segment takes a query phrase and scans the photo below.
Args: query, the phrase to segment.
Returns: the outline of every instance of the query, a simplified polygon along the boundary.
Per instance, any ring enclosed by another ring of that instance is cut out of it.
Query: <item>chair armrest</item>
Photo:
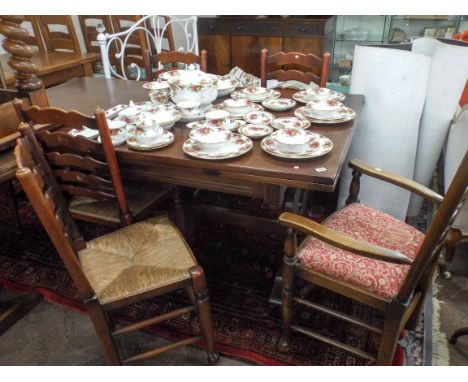
[[[349,162],[349,167],[359,172],[367,175],[390,183],[396,185],[413,192],[432,202],[439,204],[443,201],[443,197],[429,188],[418,183],[412,180],[399,175],[384,171],[382,169],[370,166],[359,160],[354,159]]]
[[[413,261],[399,252],[370,244],[362,241],[357,240],[338,232],[332,230],[307,218],[288,212],[284,212],[278,218],[281,225],[292,228],[313,236],[329,244],[342,249],[348,251],[370,258],[396,264],[412,264]]]

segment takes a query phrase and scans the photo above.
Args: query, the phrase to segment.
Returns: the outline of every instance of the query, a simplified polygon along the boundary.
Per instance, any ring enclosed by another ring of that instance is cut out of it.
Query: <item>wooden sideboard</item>
[[[208,72],[219,74],[227,74],[235,65],[250,73],[260,77],[260,49],[267,48],[271,54],[280,51],[298,51],[304,53],[312,53],[319,56],[323,54],[325,35],[325,23],[330,16],[299,17],[295,16],[284,17],[232,16],[220,16],[216,17],[198,17],[199,50],[206,49],[208,52]]]

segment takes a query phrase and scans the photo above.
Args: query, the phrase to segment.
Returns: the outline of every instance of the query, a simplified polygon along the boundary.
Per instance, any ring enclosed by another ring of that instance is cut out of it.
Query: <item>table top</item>
[[[343,124],[326,126],[314,124],[308,130],[325,135],[333,141],[334,147],[332,152],[322,157],[302,160],[293,160],[277,158],[266,153],[261,149],[259,140],[255,140],[253,149],[241,157],[218,161],[211,161],[192,158],[182,151],[182,144],[188,137],[189,130],[184,122],[177,122],[172,131],[175,136],[174,143],[165,148],[153,151],[136,151],[128,149],[125,145],[115,148],[120,161],[134,165],[156,162],[166,165],[179,166],[186,168],[200,168],[241,174],[251,178],[258,178],[260,182],[293,187],[332,191],[334,190],[354,133],[355,127],[364,103],[364,95],[347,95],[344,104],[356,111],[356,119]],[[149,100],[147,93],[142,87],[142,82],[99,78],[82,77],[73,79],[63,84],[47,90],[50,105],[66,109],[74,109],[86,114],[91,115],[97,106],[108,109],[118,104],[126,104],[131,100],[135,102]],[[282,96],[290,97],[298,90],[288,89],[282,89]],[[293,115],[293,109],[286,112],[272,112],[276,117]],[[325,171],[317,171],[318,168],[325,168]],[[214,103],[220,103],[222,99],[217,99]]]

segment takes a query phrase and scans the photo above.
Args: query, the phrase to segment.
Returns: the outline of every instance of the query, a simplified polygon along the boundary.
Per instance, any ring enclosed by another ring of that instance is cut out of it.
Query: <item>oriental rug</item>
[[[188,241],[199,262],[205,270],[210,293],[216,346],[222,354],[238,357],[260,365],[367,365],[369,362],[335,348],[299,335],[293,335],[290,351],[285,353],[279,351],[278,344],[281,332],[280,307],[270,305],[268,301],[275,274],[281,262],[283,237],[205,222],[193,225]],[[0,279],[5,286],[19,290],[34,289],[44,294],[45,298],[51,302],[80,311],[85,311],[77,292],[63,264],[25,197],[18,197],[22,228],[18,230],[11,226],[11,211],[0,208]],[[325,335],[371,353],[377,354],[379,338],[366,330],[305,308],[298,308],[295,319]],[[132,305],[118,312],[114,317],[117,321],[129,322],[169,311],[188,302],[181,292]],[[311,290],[307,298],[378,325],[382,323],[378,312],[366,306],[317,287]],[[180,318],[171,320],[150,329],[155,334],[174,339],[200,332],[195,314],[188,314]],[[270,215],[275,212],[264,208],[259,200],[218,194],[209,196],[210,202],[231,205],[259,214]],[[407,353],[413,356],[405,358],[403,348],[398,348],[394,364],[417,364],[420,358],[421,336],[410,335],[405,338]],[[80,228],[87,240],[106,233],[109,229],[93,225],[80,223]],[[0,193],[0,207],[5,204]]]

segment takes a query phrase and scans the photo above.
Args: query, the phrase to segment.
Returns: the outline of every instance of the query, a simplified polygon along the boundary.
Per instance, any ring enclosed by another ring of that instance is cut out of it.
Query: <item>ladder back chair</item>
[[[32,125],[45,124],[70,128],[79,128],[83,126],[99,131],[102,144],[84,137],[73,136],[67,132],[58,132],[42,131],[37,134],[37,139],[41,148],[45,153],[45,157],[53,171],[62,192],[69,196],[69,203],[68,207],[73,217],[80,220],[116,227],[131,224],[134,218],[139,219],[152,210],[155,206],[173,195],[174,190],[172,186],[161,184],[144,185],[138,182],[133,182],[131,187],[124,188],[121,174],[104,111],[98,108],[93,118],[74,111],[66,111],[51,107],[43,107],[33,106],[26,109],[20,100],[15,100],[14,105],[18,115],[23,122],[27,122]]]
[[[324,224],[319,224],[301,216],[284,212],[279,218],[280,224],[288,228],[284,249],[282,307],[283,335],[280,341],[280,349],[287,352],[291,339],[291,331],[303,334],[380,365],[391,365],[400,331],[404,329],[414,329],[425,295],[428,290],[447,231],[467,196],[468,174],[468,153],[467,151],[445,197],[441,196],[430,189],[406,178],[369,166],[358,160],[353,160],[348,164],[354,171],[346,206],[329,217]],[[432,223],[425,235],[414,228],[382,212],[363,205],[358,200],[361,174],[376,178],[407,189],[439,205]],[[372,354],[319,334],[303,326],[293,323],[293,304],[299,304],[328,314],[349,323],[361,326],[370,331],[381,335],[381,341],[377,357]],[[294,291],[295,277],[375,308],[381,312],[384,317],[383,327],[372,325],[358,318],[318,304],[305,299]],[[296,230],[310,236],[296,249]]]
[[[197,263],[189,247],[180,233],[167,217],[155,217],[123,228],[85,243],[68,210],[53,172],[50,168],[30,125],[22,122],[19,127],[23,136],[16,141],[15,154],[17,169],[16,175],[34,209],[71,276],[78,290],[91,319],[107,359],[111,365],[127,364],[147,359],[169,350],[204,340],[206,345],[209,363],[215,363],[219,358],[213,347],[212,327],[209,297],[203,270]],[[114,342],[116,336],[142,329],[193,311],[197,311],[200,322],[200,334],[163,347],[147,351],[122,360]],[[115,327],[109,312],[135,302],[184,288],[188,295],[190,304],[167,313],[125,326]],[[77,118],[74,114],[68,118]]]
[[[25,20],[21,25],[26,28],[28,26],[23,24],[30,24],[30,28],[27,29],[32,30],[33,34],[26,36],[23,40],[27,45],[36,47],[40,53],[45,53],[46,49],[44,43],[42,39],[41,30],[37,17],[38,16],[25,16]]]
[[[77,37],[71,16],[59,15],[46,15],[41,16],[35,16],[41,29],[45,44],[48,51],[71,51],[77,53],[81,53],[81,49]]]
[[[296,80],[308,84],[312,81],[321,87],[325,87],[329,76],[330,56],[328,52],[324,53],[322,58],[312,54],[307,54],[296,52],[278,52],[272,55],[268,55],[268,49],[262,49],[261,54],[261,86],[266,87],[268,79],[274,79],[281,81]],[[268,73],[268,68],[270,65],[281,68]],[[289,69],[290,65],[294,68]],[[300,70],[295,68],[300,68]]]
[[[97,39],[98,32],[97,32],[96,28],[99,24],[103,25],[107,33],[113,33],[111,18],[110,16],[102,15],[79,15],[78,17],[79,19],[81,30],[87,52],[101,54],[99,45]],[[111,64],[115,66],[115,54],[116,50],[114,44],[110,48],[109,57]],[[95,73],[99,72],[99,67],[95,61],[93,64],[94,71]]]
[[[147,50],[145,53],[144,59],[146,78],[149,80],[157,79],[161,73],[176,69],[178,68],[177,64],[182,63],[186,65],[194,64],[198,64],[202,72],[207,72],[207,51],[203,49],[199,55],[189,52],[181,52],[177,51],[167,52],[163,52],[153,55]],[[159,69],[161,64],[163,69]],[[152,70],[156,67],[156,71]]]

